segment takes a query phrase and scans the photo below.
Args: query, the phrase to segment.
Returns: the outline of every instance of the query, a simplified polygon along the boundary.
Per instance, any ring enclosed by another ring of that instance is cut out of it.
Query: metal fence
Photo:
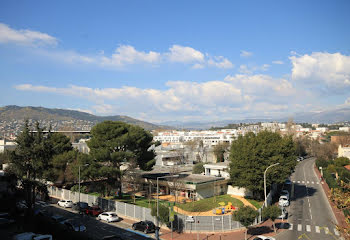
[[[238,221],[234,221],[231,215],[211,216],[189,216],[177,214],[174,221],[174,229],[187,232],[224,232],[238,229],[243,227]],[[151,215],[151,209],[121,202],[113,200],[110,200],[95,196],[81,193],[80,198],[80,202],[86,202],[90,205],[97,205],[105,211],[112,211],[123,217],[139,220],[147,220],[156,222],[156,218]],[[50,196],[60,199],[72,200],[74,202],[79,202],[79,193],[64,189],[60,189],[52,186],[48,188]],[[259,208],[259,217],[256,218],[254,225],[256,225],[262,222],[261,212],[263,208]],[[272,196],[272,190],[269,194],[269,200]]]

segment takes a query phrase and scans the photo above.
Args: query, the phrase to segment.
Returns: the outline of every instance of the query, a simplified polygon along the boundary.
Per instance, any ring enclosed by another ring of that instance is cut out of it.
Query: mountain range
[[[287,122],[291,116],[295,122],[322,123],[336,123],[350,121],[350,107],[346,107],[337,109],[314,112],[303,112],[279,118],[261,118],[237,120],[208,121],[194,122],[171,121],[163,122],[159,125],[144,121],[139,120],[126,116],[121,115],[109,116],[98,116],[84,112],[74,110],[60,109],[53,109],[41,107],[33,107],[31,106],[23,107],[11,105],[10,106],[0,107],[0,121],[7,121],[28,119],[39,120],[55,120],[59,121],[68,120],[81,120],[93,122],[101,122],[107,120],[118,121],[122,121],[130,124],[134,124],[142,127],[148,130],[159,129],[169,129],[173,128],[184,129],[208,129],[212,127],[223,127],[235,123],[245,123],[268,122],[274,121],[281,122]]]
[[[0,107],[0,121],[10,121],[17,120],[32,119],[36,121],[41,120],[65,121],[72,120],[81,120],[93,122],[100,122],[108,120],[115,121],[120,121],[125,122],[130,124],[134,124],[142,127],[145,129],[150,130],[162,128],[170,128],[165,126],[161,126],[151,123],[139,120],[126,116],[121,115],[109,116],[97,116],[84,112],[74,110],[58,109],[53,109],[41,107],[34,107],[30,106],[22,107],[13,105],[9,105],[11,106]]]

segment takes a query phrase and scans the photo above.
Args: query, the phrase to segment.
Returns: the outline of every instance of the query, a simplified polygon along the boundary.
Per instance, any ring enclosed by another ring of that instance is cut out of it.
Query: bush
[[[342,167],[350,164],[350,159],[349,159],[345,157],[338,157],[340,158],[336,158],[334,161],[334,164],[339,167]]]
[[[79,192],[79,185],[75,185],[69,189],[73,192]],[[80,188],[80,192],[83,193],[88,193],[88,191],[87,186],[81,186]]]
[[[193,168],[192,173],[195,174],[199,174],[203,173],[205,169],[204,168],[204,163],[198,163],[194,165]]]
[[[328,167],[328,166],[331,162],[322,158],[318,158],[315,163],[316,163],[317,168],[321,167],[324,168]]]
[[[323,176],[326,182],[330,188],[337,188],[339,187],[335,179],[332,174],[327,171],[323,171]]]

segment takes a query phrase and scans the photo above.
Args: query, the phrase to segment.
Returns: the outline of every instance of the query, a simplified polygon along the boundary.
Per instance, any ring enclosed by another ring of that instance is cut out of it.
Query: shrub
[[[194,165],[193,168],[192,173],[195,174],[199,174],[203,173],[205,169],[204,168],[204,163],[198,163]]]

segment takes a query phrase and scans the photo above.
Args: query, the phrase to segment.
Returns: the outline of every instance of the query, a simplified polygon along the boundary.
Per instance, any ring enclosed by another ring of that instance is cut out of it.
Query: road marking
[[[325,234],[329,234],[329,230],[328,227],[324,227],[325,233]]]
[[[319,226],[315,226],[315,229],[316,233],[320,233],[320,229]]]
[[[289,230],[293,230],[293,224],[290,224],[289,229]]]
[[[306,225],[306,230],[307,232],[311,232],[311,226],[310,225]]]
[[[307,181],[307,184],[309,184],[309,181]]]
[[[313,180],[312,183],[313,184],[314,184]]]
[[[324,182],[320,182],[323,184],[324,184]]]
[[[297,183],[300,183],[300,181],[297,181]]]
[[[296,181],[293,181],[294,184]]]
[[[300,224],[298,224],[297,230],[300,231],[302,231],[302,225]]]
[[[316,182],[316,184],[319,184],[319,182]]]
[[[305,183],[303,180],[302,183]]]
[[[339,236],[340,235],[337,229],[334,229],[334,232],[336,236]]]

